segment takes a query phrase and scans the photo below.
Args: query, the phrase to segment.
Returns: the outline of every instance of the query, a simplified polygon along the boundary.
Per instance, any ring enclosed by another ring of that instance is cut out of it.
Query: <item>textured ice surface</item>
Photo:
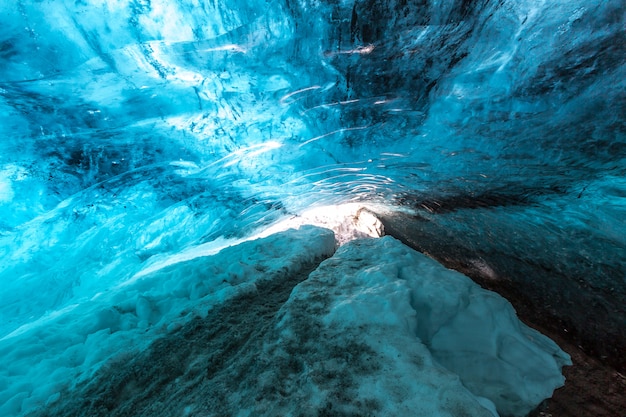
[[[0,352],[6,365],[1,375],[2,415],[62,416],[281,415],[463,416],[524,415],[564,382],[559,368],[570,360],[553,342],[520,323],[510,305],[496,294],[481,289],[468,278],[447,269],[390,237],[350,241],[317,267],[320,260],[331,255],[336,245],[331,231],[304,225],[299,231],[290,230],[158,269],[67,311],[62,311],[39,325],[0,340]]]
[[[7,416],[21,415],[58,398],[60,390],[87,381],[103,363],[119,360],[127,354],[142,350],[156,339],[180,328],[194,318],[205,317],[217,305],[242,294],[255,293],[257,280],[295,275],[333,253],[335,246],[334,234],[326,229],[304,226],[298,231],[288,231],[226,248],[214,255],[206,256],[200,251],[184,260],[174,259],[164,262],[164,267],[150,266],[151,272],[138,274],[122,284],[102,289],[90,299],[50,313],[43,318],[19,329],[0,339],[0,350],[3,365],[0,371],[0,415]]]
[[[497,294],[482,289],[465,276],[446,269],[431,259],[405,246],[389,236],[379,239],[353,241],[338,249],[334,256],[321,264],[308,280],[297,286],[285,308],[286,313],[284,335],[294,346],[298,345],[303,329],[298,328],[297,318],[304,316],[322,316],[313,333],[322,335],[323,342],[331,345],[334,338],[354,339],[364,344],[361,349],[371,349],[380,362],[382,372],[359,378],[357,392],[364,396],[375,396],[383,404],[385,398],[395,398],[384,412],[393,414],[394,403],[399,402],[401,411],[397,415],[429,415],[424,404],[431,397],[441,398],[442,392],[430,391],[431,383],[438,384],[429,373],[438,372],[430,357],[453,374],[459,375],[464,386],[477,396],[488,398],[502,415],[524,416],[565,381],[560,371],[562,365],[571,363],[568,356],[549,339],[519,322],[511,305]],[[433,404],[432,415],[443,411]],[[446,410],[452,415],[462,415],[461,411]],[[423,387],[422,380],[429,381],[427,389]],[[329,368],[335,363],[329,358]],[[310,345],[319,343],[315,338]]]
[[[220,248],[232,241],[257,233],[284,219],[301,218],[307,209],[347,202],[385,203],[403,212],[401,227],[411,231],[415,245],[457,265],[464,262],[491,279],[505,280],[567,332],[588,352],[623,367],[626,344],[626,181],[625,17],[623,1],[512,1],[284,0],[148,1],[0,0],[0,336],[23,334],[86,308],[140,273]],[[157,319],[149,299],[132,303],[144,324]],[[0,391],[29,393],[37,387],[5,382]],[[13,346],[37,359],[46,346],[32,347]],[[115,323],[116,312],[108,312],[94,323]],[[367,234],[379,234],[378,225],[364,218]],[[6,407],[18,405],[29,396],[16,393]],[[27,372],[17,360],[8,368],[17,375]],[[335,224],[337,230],[351,225],[352,220]],[[43,339],[58,337],[51,328]],[[79,349],[74,361],[83,361]]]

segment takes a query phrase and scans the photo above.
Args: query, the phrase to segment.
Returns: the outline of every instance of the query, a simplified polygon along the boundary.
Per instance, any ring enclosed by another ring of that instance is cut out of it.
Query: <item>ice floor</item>
[[[154,265],[122,284],[94,296],[91,300],[67,307],[0,339],[0,416],[323,416],[523,416],[565,382],[560,370],[570,359],[551,340],[520,323],[508,301],[389,237],[350,240],[336,250],[336,237],[330,229],[306,225],[232,246],[213,254],[199,252]],[[346,223],[335,225],[335,230],[347,230]],[[361,212],[361,220],[373,220]]]

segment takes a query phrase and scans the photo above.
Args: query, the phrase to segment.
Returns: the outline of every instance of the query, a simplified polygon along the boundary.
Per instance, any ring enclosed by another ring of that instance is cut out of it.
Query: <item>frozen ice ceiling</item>
[[[0,318],[2,335],[78,296],[91,296],[106,282],[120,282],[154,257],[226,237],[240,236],[316,205],[353,201],[384,203],[397,211],[381,216],[389,232],[484,284],[526,299],[528,309],[549,319],[589,352],[623,369],[626,346],[626,37],[624,1],[393,1],[223,0],[11,1],[0,1],[0,278],[3,288]]]

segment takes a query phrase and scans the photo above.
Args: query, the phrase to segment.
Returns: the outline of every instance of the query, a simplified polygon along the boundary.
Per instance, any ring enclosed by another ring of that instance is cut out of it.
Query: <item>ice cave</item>
[[[0,417],[416,416],[423,417],[626,417],[626,4],[619,0],[0,0]]]

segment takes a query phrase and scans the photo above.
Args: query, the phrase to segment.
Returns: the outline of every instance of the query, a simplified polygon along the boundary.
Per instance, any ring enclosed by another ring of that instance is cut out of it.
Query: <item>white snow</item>
[[[143,352],[152,352],[157,357],[143,362],[143,373],[166,379],[168,367],[162,369],[153,362],[168,354],[180,363],[180,374],[170,379],[171,391],[158,392],[163,414],[151,410],[149,415],[193,415],[197,412],[231,413],[235,415],[316,415],[320,412],[384,416],[497,416],[496,408],[503,415],[523,416],[564,381],[559,368],[570,360],[552,341],[520,323],[509,303],[495,294],[481,289],[465,276],[449,270],[391,238],[351,240],[292,290],[286,283],[305,266],[331,255],[336,247],[335,235],[328,229],[304,225],[298,230],[289,230],[228,247],[215,254],[186,258],[151,266],[150,272],[138,275],[127,284],[103,291],[88,301],[51,314],[0,340],[0,416],[19,416],[56,406],[68,413],[69,404],[83,406],[81,389],[92,384],[105,386],[118,373],[128,372],[124,366]],[[204,339],[209,347],[189,346],[190,340],[160,353],[153,342],[180,338],[189,324],[200,319],[208,332],[230,308],[237,327]],[[357,224],[360,217],[372,234],[378,234],[371,212],[363,211],[343,226]],[[225,384],[232,385],[219,401],[205,395],[206,390],[217,390]],[[273,289],[267,283],[283,290],[288,302],[270,300]],[[276,304],[277,313],[268,314],[266,307],[270,301]],[[241,339],[245,349],[231,347],[232,341]],[[247,299],[250,304],[227,306],[240,299]],[[177,349],[185,347],[185,357],[178,357]],[[197,380],[198,366],[207,368]],[[188,357],[189,350],[196,352],[197,357]],[[138,385],[137,392],[151,388]]]
[[[107,290],[93,297],[91,301],[55,312],[0,339],[0,357],[3,364],[0,368],[0,416],[20,415],[55,398],[63,386],[89,378],[103,363],[129,351],[140,350],[148,345],[157,337],[178,328],[194,317],[207,315],[211,308],[237,295],[255,291],[255,281],[277,275],[294,273],[315,260],[332,254],[335,248],[334,236],[331,231],[305,225],[296,231],[292,230],[226,248],[211,256],[201,256],[165,266],[133,280],[130,284]]]
[[[385,236],[384,227],[373,211],[386,212],[390,210],[389,206],[379,205],[367,205],[356,203],[342,203],[344,204],[324,205],[314,207],[304,211],[300,214],[286,219],[262,231],[258,236],[267,236],[274,233],[306,225],[313,225],[330,229],[334,232],[338,246],[355,239],[371,237],[375,238]]]
[[[524,416],[565,382],[560,367],[570,363],[568,355],[561,351],[554,342],[519,322],[510,303],[495,293],[484,290],[462,274],[447,269],[431,259],[410,249],[391,237],[353,241],[339,248],[333,257],[325,261],[307,280],[296,287],[284,310],[285,317],[281,323],[282,339],[277,341],[275,350],[288,343],[297,343],[298,326],[302,325],[293,316],[317,314],[321,323],[316,342],[322,350],[340,340],[358,341],[362,350],[379,363],[378,372],[360,376],[354,395],[363,399],[375,400],[381,407],[374,415],[462,415],[461,411],[449,409],[450,404],[464,409],[470,415],[488,415],[479,405],[489,408],[494,404],[502,415]],[[325,363],[311,365],[329,368],[340,374],[342,364],[337,364],[329,358]],[[329,394],[328,388],[316,387],[315,391]]]

